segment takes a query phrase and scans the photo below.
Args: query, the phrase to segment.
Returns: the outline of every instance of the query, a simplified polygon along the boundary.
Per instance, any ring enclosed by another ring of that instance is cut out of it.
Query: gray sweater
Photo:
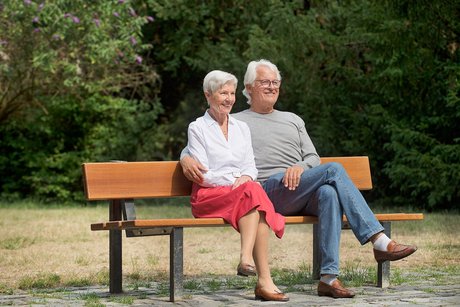
[[[232,115],[236,118],[247,123],[250,129],[256,165],[258,172],[258,181],[263,182],[272,175],[281,172],[294,165],[299,165],[306,169],[314,167],[320,164],[320,159],[312,142],[306,130],[304,121],[294,113],[275,110],[271,113],[267,114],[259,114],[248,109]]]
[[[306,130],[304,121],[294,113],[275,110],[271,113],[267,114],[259,114],[248,109],[241,112],[232,114],[236,119],[246,122],[249,127],[251,134],[252,144],[254,152],[256,166],[258,170],[258,181],[263,182],[276,173],[283,172],[289,167],[296,165],[302,166],[305,170],[316,166],[320,164],[320,159],[312,142]],[[185,147],[181,154],[181,159],[188,154],[188,149]]]

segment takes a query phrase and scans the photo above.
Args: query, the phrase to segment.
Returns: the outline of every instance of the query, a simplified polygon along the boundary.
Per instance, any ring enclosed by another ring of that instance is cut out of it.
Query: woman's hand
[[[180,159],[180,163],[183,169],[183,172],[186,178],[198,184],[202,183],[204,178],[203,173],[207,172],[207,170],[202,164],[191,157],[189,156],[185,156],[181,161]]]
[[[248,181],[253,181],[253,180],[250,176],[246,175],[242,175],[242,176],[236,179],[232,187],[232,189],[234,189]]]
[[[302,174],[304,170],[301,166],[295,165],[294,166],[287,168],[286,171],[283,181],[284,186],[290,190],[295,190],[298,186],[300,182],[301,174]]]

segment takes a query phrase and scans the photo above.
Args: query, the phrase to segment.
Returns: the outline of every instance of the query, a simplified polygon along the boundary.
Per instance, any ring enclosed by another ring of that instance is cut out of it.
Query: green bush
[[[134,103],[122,98],[101,97],[97,95],[80,102],[70,98],[59,97],[49,101],[47,105],[48,114],[44,117],[39,111],[28,115],[27,122],[11,120],[7,125],[0,126],[0,133],[5,136],[0,141],[0,170],[11,175],[0,177],[0,183],[3,188],[3,196],[11,198],[31,195],[46,200],[82,200],[81,164],[88,161],[135,160],[156,146],[148,143],[150,137],[155,131],[155,120],[160,110],[152,104],[140,102]],[[145,133],[146,137],[138,137]]]
[[[41,1],[10,1],[0,4],[0,135],[0,164],[2,196],[12,198],[32,197],[41,199],[68,200],[82,200],[81,170],[80,165],[85,161],[131,160],[151,157],[159,145],[149,140],[156,137],[157,116],[163,111],[156,96],[158,77],[154,69],[145,56],[153,45],[142,43],[142,27],[154,20],[145,14],[142,6],[135,7],[128,1],[94,2],[57,0],[49,2]]]
[[[403,0],[291,1],[272,0],[186,1],[179,0],[117,1],[94,2],[58,0],[44,3],[31,1],[7,1],[0,6],[0,164],[2,196],[77,199],[82,196],[79,165],[84,161],[175,159],[186,142],[186,126],[206,109],[201,87],[202,79],[209,70],[220,69],[234,73],[241,80],[234,112],[246,108],[241,85],[247,62],[265,57],[277,64],[283,76],[283,83],[277,108],[298,113],[304,120],[320,155],[368,155],[372,164],[374,189],[366,196],[374,203],[389,206],[407,205],[425,209],[457,208],[460,201],[460,70],[459,5],[454,1]]]

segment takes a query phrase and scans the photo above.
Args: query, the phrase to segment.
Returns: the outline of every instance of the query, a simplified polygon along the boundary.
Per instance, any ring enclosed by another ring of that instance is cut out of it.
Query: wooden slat
[[[375,216],[378,220],[382,222],[389,221],[400,221],[421,220],[425,219],[423,213],[387,213],[385,214],[375,214]],[[304,224],[317,223],[317,217],[313,216],[290,216],[286,217],[286,224]],[[343,221],[347,223],[347,218],[343,215]]]
[[[84,178],[84,184],[86,199],[91,200],[128,199],[161,197],[188,196],[191,192],[191,182],[186,179],[183,174],[179,161],[155,161],[153,162],[115,162],[85,163],[82,165]],[[367,190],[372,188],[372,182],[368,157],[326,157],[321,159],[322,163],[333,162],[338,162],[342,164],[353,181],[360,190]]]
[[[135,229],[161,227],[208,227],[223,226],[230,225],[221,218],[201,218],[197,219],[191,218],[183,218],[179,219],[165,219],[143,220],[117,221],[91,224],[91,230],[112,230],[116,229],[120,230],[127,229]],[[423,220],[424,216],[420,213],[394,213],[390,214],[374,214],[379,221],[400,221]],[[317,217],[313,216],[290,216],[286,218],[286,224],[312,224],[317,223]],[[346,223],[346,217],[342,218]]]
[[[347,173],[359,190],[372,190],[372,180],[371,176],[369,160],[367,156],[354,156],[352,157],[325,157],[321,158],[321,163],[336,162],[341,163],[345,169],[346,169]]]
[[[126,199],[161,197],[183,196],[190,195],[191,191],[191,182],[184,177],[180,164],[176,161],[158,161],[154,162],[120,162],[98,163],[83,163],[84,182],[86,199],[91,200]]]
[[[391,213],[389,214],[375,214],[376,218],[381,222],[386,221],[402,221],[419,220],[423,220],[424,218],[424,214],[422,213]]]

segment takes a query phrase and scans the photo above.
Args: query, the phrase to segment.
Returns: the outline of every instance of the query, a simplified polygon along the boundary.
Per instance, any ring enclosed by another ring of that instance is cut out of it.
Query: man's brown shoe
[[[345,288],[338,279],[337,279],[333,281],[332,285],[323,282],[319,282],[317,291],[319,296],[327,296],[335,298],[351,298],[355,296],[354,292]]]
[[[410,255],[416,251],[417,247],[415,246],[399,244],[392,240],[388,245],[387,250],[388,251],[381,251],[374,249],[374,254],[375,260],[379,263],[386,261],[393,261],[401,259],[406,257]]]

